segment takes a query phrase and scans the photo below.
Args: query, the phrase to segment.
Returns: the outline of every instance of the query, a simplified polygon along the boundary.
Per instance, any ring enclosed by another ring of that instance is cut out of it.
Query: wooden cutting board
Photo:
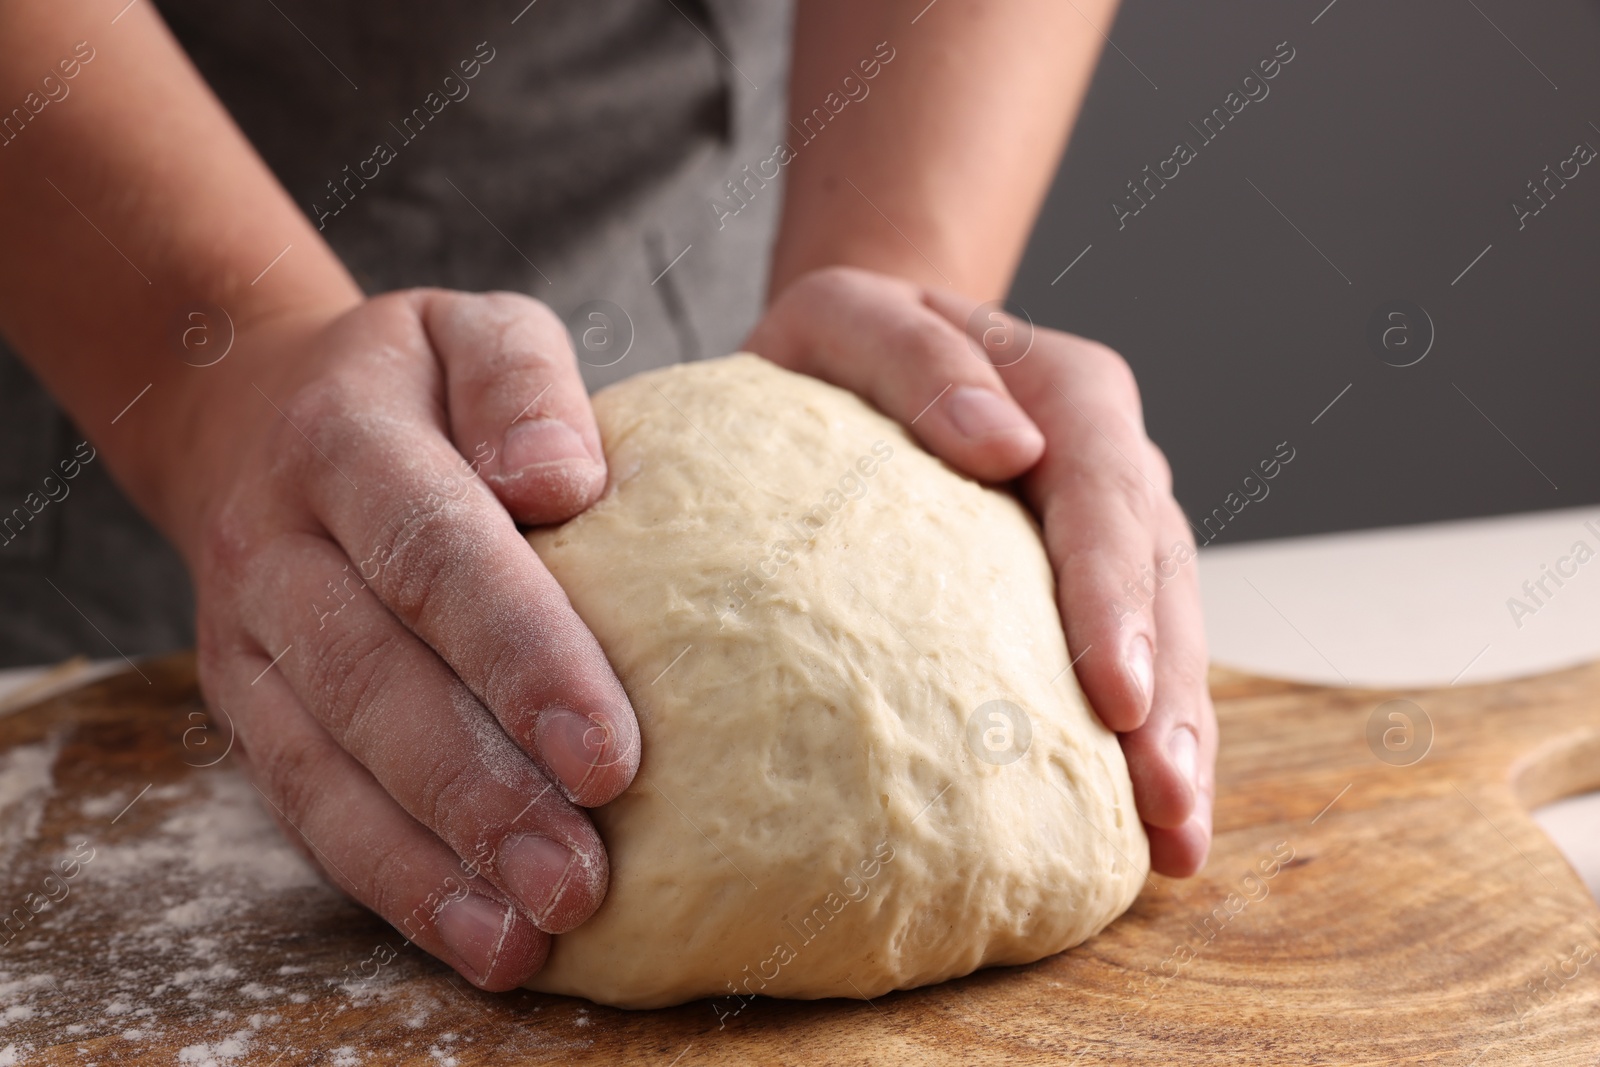
[[[1600,665],[1482,687],[1394,693],[1301,686],[1215,671],[1211,680],[1222,727],[1216,845],[1204,874],[1183,882],[1153,877],[1130,912],[1089,944],[1029,967],[994,969],[938,986],[861,1002],[705,1002],[654,1012],[624,1012],[558,996],[478,993],[318,881],[284,848],[227,748],[228,729],[203,715],[189,657],[172,657],[0,719],[0,901],[31,916],[0,950],[0,1063],[478,1064],[501,1063],[805,1064],[1130,1063],[1596,1064],[1600,1059],[1600,909],[1527,811],[1558,797],[1600,786]],[[25,902],[49,891],[60,901],[32,916]]]

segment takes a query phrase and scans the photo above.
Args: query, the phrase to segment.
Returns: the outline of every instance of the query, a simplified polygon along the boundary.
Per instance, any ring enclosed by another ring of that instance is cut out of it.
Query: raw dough
[[[613,879],[601,910],[577,930],[557,937],[548,963],[529,987],[640,1009],[707,996],[724,1022],[755,994],[798,998],[869,997],[962,975],[982,966],[1031,962],[1088,939],[1131,905],[1148,870],[1148,851],[1118,740],[1091,715],[1075,683],[1053,595],[1053,577],[1034,522],[1012,497],[957,475],[854,395],[746,354],[643,374],[606,389],[593,400],[611,471],[604,499],[572,522],[528,536],[614,664],[640,717],[644,758],[633,786],[593,816],[610,851]]]

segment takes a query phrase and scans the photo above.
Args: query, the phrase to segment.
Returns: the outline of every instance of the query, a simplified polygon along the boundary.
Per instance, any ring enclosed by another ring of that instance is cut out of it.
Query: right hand
[[[215,452],[190,457],[188,476],[201,478],[190,555],[197,596],[200,680],[208,702],[232,718],[250,774],[289,836],[333,882],[481,988],[500,991],[522,984],[544,964],[552,935],[576,927],[598,907],[608,886],[608,858],[584,808],[606,803],[628,786],[639,763],[639,734],[629,699],[592,635],[516,527],[567,520],[597,500],[607,479],[599,436],[564,326],[546,307],[524,296],[417,290],[372,298],[347,311],[253,324],[241,331],[230,385],[192,406]]]
[[[832,267],[803,274],[781,292],[745,346],[782,365],[852,389],[907,426],[929,450],[972,477],[995,483],[1014,479],[1036,515],[1057,577],[1057,599],[1076,675],[1097,716],[1120,737],[1155,871],[1186,878],[1202,868],[1210,848],[1218,729],[1206,679],[1207,651],[1196,567],[1186,520],[1171,493],[1171,471],[1145,432],[1137,384],[1123,359],[1100,344],[1063,332],[990,317],[977,300],[857,267]],[[1004,337],[1028,337],[1023,356],[986,349],[989,328],[1005,321]],[[1162,572],[1161,595],[1131,597],[1132,578]]]

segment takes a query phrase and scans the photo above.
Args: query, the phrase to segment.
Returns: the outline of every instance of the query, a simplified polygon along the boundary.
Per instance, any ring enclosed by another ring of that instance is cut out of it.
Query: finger
[[[1141,818],[1151,829],[1153,851],[1160,837],[1161,872],[1181,876],[1199,869],[1208,850],[1218,730],[1206,679],[1207,655],[1195,557],[1180,510],[1172,502],[1165,510],[1168,517],[1162,528],[1168,547],[1155,568],[1163,583],[1155,599],[1155,618],[1162,641],[1155,665],[1155,699],[1150,716],[1142,727],[1122,737]]]
[[[1150,472],[1136,386],[1124,362],[1107,348],[1058,332],[1039,329],[1030,356],[999,370],[1009,389],[1044,431],[1049,444],[1042,459],[1025,477],[1022,484],[1043,524],[1046,544],[1056,568],[1061,613],[1081,686],[1104,724],[1120,733],[1139,727],[1150,711],[1157,635],[1150,607],[1156,502],[1162,498],[1158,472]]]
[[[889,416],[908,426],[928,449],[961,470],[983,481],[1004,481],[1020,474],[1037,460],[1045,444],[1039,430],[1010,396],[995,370],[961,331],[923,303],[921,289],[909,282],[850,268],[832,268],[809,275],[787,288],[745,344],[751,350],[783,366],[826,380],[863,396]]]
[[[340,573],[345,557],[322,537],[290,532],[272,539],[262,553],[258,574],[268,575],[271,589],[247,586],[239,592],[245,601],[269,606],[251,618],[252,634],[264,648],[285,649],[275,669],[336,744],[355,758],[402,808],[518,903],[536,927],[554,934],[573,928],[594,912],[604,897],[609,871],[603,845],[585,815],[561,794],[438,657],[368,592],[345,590],[348,600],[335,596],[336,609],[316,616],[299,608],[329,594],[318,588],[317,576]]]
[[[604,491],[606,472],[599,434],[564,324],[545,304],[515,293],[473,294],[431,290],[421,295],[425,327],[444,366],[451,436],[458,449],[520,523],[541,524],[564,521],[591,505]]]
[[[1212,838],[1211,818],[1212,799],[1209,792],[1203,795],[1194,815],[1180,827],[1173,829],[1147,827],[1152,867],[1155,872],[1176,878],[1191,877],[1203,868],[1208,857]]]
[[[545,964],[551,936],[539,930],[491,884],[464,871],[457,857],[435,836],[409,817],[349,755],[341,751],[300,705],[281,676],[269,671],[252,686],[237,680],[229,705],[240,709],[240,744],[247,754],[252,777],[277,821],[338,887],[388,921],[409,940],[450,965],[480,988],[499,991],[522,985]],[[233,662],[235,676],[253,677],[271,661],[259,654]]]
[[[1141,817],[1147,823],[1166,828],[1178,827],[1190,817],[1198,792],[1202,731],[1215,728],[1205,682],[1206,652],[1194,557],[1183,528],[1164,522],[1162,532],[1174,538],[1150,568],[1157,582],[1153,602],[1161,644],[1155,663],[1155,697],[1149,717],[1137,730],[1124,734],[1124,748],[1130,762]]]
[[[325,376],[291,400],[284,410],[300,432],[283,434],[281,466],[274,473],[307,497],[316,522],[329,531],[352,562],[348,572],[333,576],[341,586],[371,590],[405,626],[433,648],[524,749],[535,755],[569,797],[586,807],[604,803],[626,789],[639,763],[639,737],[630,702],[599,645],[503,508],[481,482],[458,478],[459,457],[439,426],[437,410],[410,398],[438,396],[441,384],[420,332],[391,327],[382,338],[390,348],[411,345],[410,358],[372,357]],[[395,380],[380,418],[366,413],[375,405],[368,380],[379,372]]]

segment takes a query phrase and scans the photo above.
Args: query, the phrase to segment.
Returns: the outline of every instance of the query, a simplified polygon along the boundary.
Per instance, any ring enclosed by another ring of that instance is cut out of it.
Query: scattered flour
[[[118,815],[131,798],[121,791],[85,798],[79,805],[80,812],[85,818],[93,820],[108,819]]]
[[[125,1040],[100,1061],[174,1063],[184,1067],[239,1067],[307,1061],[349,1067],[392,1060],[405,1033],[436,1067],[458,1067],[459,1033],[431,1031],[470,1021],[453,996],[442,999],[415,978],[414,954],[360,984],[324,958],[270,965],[264,977],[258,967],[263,902],[287,894],[314,911],[330,907],[337,894],[281,835],[255,791],[234,769],[223,767],[138,793],[144,782],[92,797],[75,806],[83,821],[66,835],[69,842],[86,840],[96,851],[58,907],[62,914],[32,942],[14,941],[0,977],[0,1067],[22,1067],[40,1054],[37,1036],[47,1034],[64,1062],[91,1067],[89,1045],[79,1045],[76,1058],[59,1042]],[[14,833],[0,839],[0,884],[6,880],[5,845],[36,837],[55,785],[50,774],[59,743],[25,746],[0,755],[0,824]],[[352,1045],[348,1008],[380,1006],[388,1036]],[[504,1050],[515,1063],[520,1052],[578,1047],[532,1029],[516,1033]],[[108,825],[133,801],[132,817]],[[301,1005],[322,1005],[310,1019]],[[91,979],[85,958],[92,958],[98,971]],[[336,991],[331,1001],[316,994],[319,989]],[[74,938],[60,936],[70,922]]]
[[[24,997],[39,989],[56,985],[54,977],[49,974],[37,974],[15,978],[8,972],[0,971],[0,1004],[14,1003],[18,997]]]
[[[225,963],[217,962],[205,968],[192,968],[180,970],[174,974],[171,980],[173,985],[191,988],[203,984],[222,981],[238,976],[237,969]]]
[[[239,902],[225,894],[218,893],[210,896],[201,897],[167,908],[162,914],[162,922],[167,926],[181,930],[207,926],[219,919],[224,918],[238,908]]]
[[[0,861],[8,861],[21,844],[37,837],[46,804],[53,789],[52,769],[62,743],[61,737],[57,736],[46,741],[14,746],[0,753]]]
[[[253,1034],[248,1030],[240,1030],[221,1041],[211,1044],[197,1044],[183,1047],[178,1054],[178,1064],[194,1064],[198,1067],[220,1067],[224,1064],[233,1062],[248,1052]]]
[[[118,1036],[137,1047],[205,1036],[207,1041],[184,1047],[178,1062],[203,1066],[249,1061],[252,1035],[283,1017],[260,1009],[288,994],[283,987],[241,980],[239,962],[252,935],[251,913],[264,899],[288,891],[333,892],[281,835],[245,778],[226,768],[150,788],[141,795],[136,786],[92,796],[76,805],[83,822],[67,840],[86,840],[95,850],[69,896],[40,915],[61,911],[79,932],[92,930],[93,955],[109,967],[110,981],[97,980],[94,999],[66,997],[53,974],[79,975],[84,967],[83,943],[56,935],[35,942],[15,973],[0,971],[0,1034],[14,1026],[11,1037],[52,1032],[38,1023],[55,1009],[67,1015],[53,1033],[77,1038]],[[37,835],[53,787],[51,771],[60,742],[20,746],[0,754],[0,882],[6,873],[5,854]],[[250,1005],[249,1027],[241,1030],[232,1008]],[[208,1034],[193,1031],[197,1008],[204,1010]],[[18,1042],[8,1054],[16,1064],[31,1046]],[[133,801],[135,818],[109,825]],[[310,970],[284,965],[285,975]]]
[[[96,877],[127,882],[148,880],[152,867],[180,865],[205,894],[192,900],[190,910],[168,909],[168,921],[179,929],[224,918],[230,906],[242,903],[221,890],[225,885],[254,896],[321,884],[320,877],[284,839],[262,808],[254,789],[237,774],[215,774],[192,780],[207,794],[180,805],[161,823],[156,833],[138,841],[106,848],[93,864]],[[180,799],[171,785],[152,790],[145,799]]]
[[[40,995],[44,990],[56,988],[56,981],[51,974],[37,974],[16,978],[9,972],[0,972],[0,1029],[41,1016],[49,1016],[49,1010],[41,1010]],[[0,1066],[5,1061],[0,1058]]]

